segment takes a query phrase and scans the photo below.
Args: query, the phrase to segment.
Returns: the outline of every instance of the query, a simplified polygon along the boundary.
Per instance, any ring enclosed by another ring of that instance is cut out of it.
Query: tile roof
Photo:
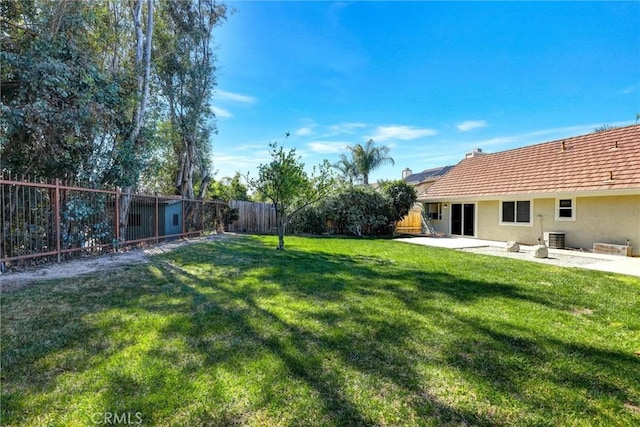
[[[419,183],[425,181],[429,179],[434,180],[439,178],[446,174],[450,169],[454,167],[453,165],[449,166],[446,166],[429,169],[421,172],[412,174],[405,178],[405,182],[410,183]]]
[[[628,189],[637,189],[640,195],[640,124],[626,127],[528,146],[511,150],[464,159],[443,177],[426,190],[426,199],[445,198],[472,198],[494,196],[523,194],[564,193]]]

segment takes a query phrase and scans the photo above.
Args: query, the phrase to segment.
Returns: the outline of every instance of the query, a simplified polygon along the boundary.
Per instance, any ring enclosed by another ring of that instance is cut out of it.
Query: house
[[[453,166],[443,166],[435,168],[428,169],[418,173],[413,173],[411,169],[405,168],[402,172],[402,180],[409,184],[413,185],[416,189],[419,196],[425,193],[426,189],[436,181],[447,173]]]
[[[425,194],[426,189],[447,173],[453,166],[444,166],[430,169],[414,174],[411,169],[405,168],[402,172],[402,180],[408,184],[413,185],[416,189],[419,198]],[[435,214],[428,211],[424,212],[418,203],[414,208],[409,211],[408,215],[396,224],[396,231],[407,233],[423,233],[428,232],[427,224],[423,219],[423,213],[430,217]]]
[[[562,237],[560,246],[591,249],[594,243],[606,243],[633,246],[633,255],[640,255],[640,124],[489,154],[475,150],[429,187],[418,199],[432,213],[431,222],[437,233],[503,241],[514,240],[524,244],[536,244],[550,238]]]

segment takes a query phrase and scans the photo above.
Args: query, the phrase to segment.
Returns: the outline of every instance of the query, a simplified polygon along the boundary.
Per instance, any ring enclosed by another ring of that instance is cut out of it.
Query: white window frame
[[[567,197],[565,198],[556,198],[555,205],[555,217],[556,221],[576,221],[576,201],[575,197]],[[560,207],[560,200],[571,200],[571,217],[560,217],[560,209],[570,209],[566,207]]]
[[[428,218],[433,221],[438,220],[442,220],[442,203],[440,202],[431,202],[433,203],[427,202],[429,203],[425,203],[425,211],[427,215]],[[431,212],[429,212],[428,207],[430,205],[437,205],[437,212],[433,212],[437,214],[437,218],[433,218],[430,216]]]
[[[533,209],[534,201],[531,199],[507,199],[499,201],[499,226],[518,226],[533,227]],[[517,219],[517,204],[520,202],[529,202],[529,222],[503,222],[503,204],[506,202],[514,202],[514,219]]]

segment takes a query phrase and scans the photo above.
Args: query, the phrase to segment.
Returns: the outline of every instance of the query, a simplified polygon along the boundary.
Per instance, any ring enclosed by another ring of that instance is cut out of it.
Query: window
[[[426,214],[429,219],[434,220],[441,220],[442,218],[441,207],[441,203],[427,203],[425,207]]]
[[[557,199],[556,207],[557,205],[556,214],[556,220],[575,220],[575,203],[574,199]]]
[[[178,226],[179,224],[179,215],[177,214],[173,214],[173,224],[174,226]]]
[[[531,201],[506,201],[502,202],[501,223],[506,224],[514,224],[531,225]]]

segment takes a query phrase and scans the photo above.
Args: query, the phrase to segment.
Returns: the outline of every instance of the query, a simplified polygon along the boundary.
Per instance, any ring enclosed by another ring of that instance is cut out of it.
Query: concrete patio
[[[623,274],[640,277],[640,257],[627,257],[559,249],[549,249],[549,258],[543,259],[534,258],[532,252],[533,246],[520,245],[520,253],[510,253],[505,250],[506,242],[486,240],[462,237],[420,237],[398,238],[397,241],[421,245],[460,250],[490,255],[506,257],[566,267],[574,267]]]

